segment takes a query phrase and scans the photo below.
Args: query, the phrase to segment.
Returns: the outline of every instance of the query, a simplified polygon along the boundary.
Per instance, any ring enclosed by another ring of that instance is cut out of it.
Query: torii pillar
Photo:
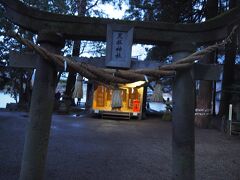
[[[20,176],[20,180],[42,180],[44,176],[44,169],[47,153],[50,131],[51,121],[54,102],[55,88],[57,77],[57,72],[56,67],[39,56],[37,61],[36,74],[34,81],[34,85],[32,95],[30,110],[30,118],[27,123],[27,127],[26,132],[24,148]],[[59,54],[61,49],[64,45],[64,41],[61,36],[54,33],[46,32],[41,32],[38,36],[38,42],[43,47],[49,51],[54,53]]]
[[[173,89],[173,117],[172,124],[173,128],[172,137],[172,180],[195,180],[195,141],[194,124],[195,102],[195,80],[194,80],[191,72],[192,68],[190,67],[185,69],[177,71],[176,77],[174,78]],[[195,50],[193,48],[194,46],[190,44],[182,45],[184,44],[174,44],[173,53],[173,60],[176,61],[187,56]]]

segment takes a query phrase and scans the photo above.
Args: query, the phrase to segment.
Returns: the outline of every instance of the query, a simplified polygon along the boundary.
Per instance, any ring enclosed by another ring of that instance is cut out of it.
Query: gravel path
[[[79,180],[77,179],[101,180],[167,180],[171,179],[171,123],[158,120],[153,118],[142,121],[133,120],[129,121],[106,120],[83,117],[64,116],[54,115],[51,130],[51,134],[45,176],[45,180]],[[196,129],[196,180],[240,180],[240,155],[240,136],[229,137],[216,130],[204,130]],[[11,180],[18,179],[19,174],[24,141],[25,127],[27,119],[26,113],[16,112],[0,112],[0,180]]]

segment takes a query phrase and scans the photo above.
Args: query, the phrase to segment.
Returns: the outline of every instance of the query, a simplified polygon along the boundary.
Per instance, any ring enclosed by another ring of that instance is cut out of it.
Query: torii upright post
[[[37,61],[37,67],[32,96],[31,102],[30,113],[30,118],[27,124],[27,132],[26,132],[24,148],[20,176],[20,180],[43,180],[45,162],[47,154],[48,143],[49,139],[52,113],[54,102],[54,97],[56,84],[57,74],[56,68],[54,65],[39,57]],[[64,43],[63,39],[58,35],[54,33],[44,32],[39,33],[38,40],[42,47],[46,48],[49,51],[55,53],[59,53]]]
[[[193,78],[191,74],[191,68],[187,68],[177,72],[176,76],[174,80],[173,89],[173,118],[172,123],[173,127],[172,138],[172,158],[173,163],[172,165],[173,175],[172,180],[195,180],[195,145],[194,124],[195,102],[195,83]],[[174,53],[173,58],[176,60],[183,58],[189,55],[191,51],[183,51],[181,52]]]

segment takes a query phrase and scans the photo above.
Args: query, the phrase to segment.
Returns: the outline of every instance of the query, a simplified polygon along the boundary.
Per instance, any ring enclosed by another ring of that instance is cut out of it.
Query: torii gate
[[[0,3],[6,8],[6,15],[8,19],[22,27],[33,32],[38,33],[38,42],[50,52],[59,53],[64,44],[64,39],[99,40],[106,40],[107,25],[111,24],[126,25],[134,28],[133,42],[138,43],[156,43],[166,45],[171,45],[174,59],[180,59],[190,54],[193,50],[193,45],[201,45],[222,40],[227,37],[230,26],[237,24],[240,18],[239,7],[222,16],[213,20],[198,24],[179,24],[148,22],[136,22],[98,18],[80,17],[62,15],[58,15],[46,12],[43,12],[33,8],[27,7],[19,1],[11,0],[0,0]],[[195,179],[195,175],[194,124],[195,98],[195,84],[194,80],[198,79],[211,80],[217,80],[222,67],[215,65],[201,65],[197,64],[192,68],[187,68],[182,71],[178,71],[174,79],[173,92],[173,119],[172,123],[173,127],[172,137],[173,179],[186,180],[191,180]],[[43,175],[48,144],[54,95],[57,71],[55,67],[45,61],[42,57],[38,57],[36,64],[37,71],[33,91],[30,112],[30,118],[28,122],[21,170],[20,179],[42,179]]]

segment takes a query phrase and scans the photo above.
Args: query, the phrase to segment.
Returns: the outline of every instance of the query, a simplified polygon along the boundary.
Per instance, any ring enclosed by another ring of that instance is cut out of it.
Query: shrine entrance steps
[[[131,118],[131,113],[127,112],[119,112],[107,111],[103,111],[101,115],[102,119],[113,119],[126,120],[130,120]]]

